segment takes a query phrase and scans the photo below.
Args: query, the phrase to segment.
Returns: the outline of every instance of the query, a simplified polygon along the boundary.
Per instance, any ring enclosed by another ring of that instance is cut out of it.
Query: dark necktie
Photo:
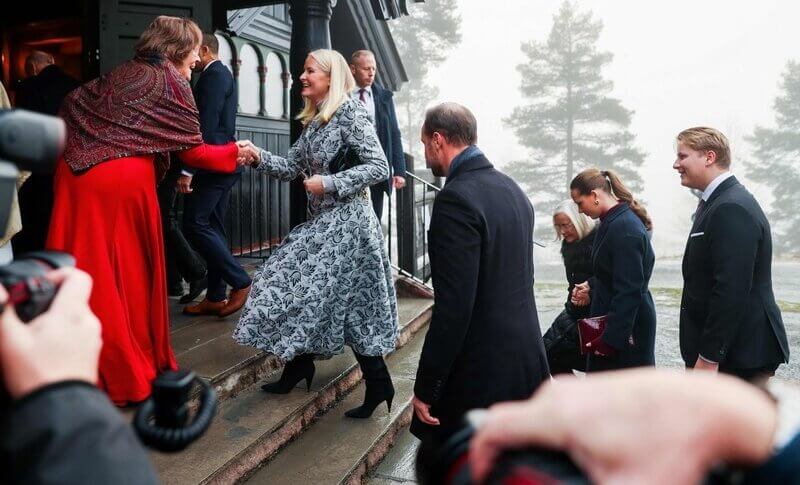
[[[359,100],[362,104],[366,104],[365,93],[366,89],[365,88],[361,88],[359,91]]]
[[[699,201],[695,212],[693,217],[693,221],[696,221],[700,216],[706,203],[706,201],[701,197]]]

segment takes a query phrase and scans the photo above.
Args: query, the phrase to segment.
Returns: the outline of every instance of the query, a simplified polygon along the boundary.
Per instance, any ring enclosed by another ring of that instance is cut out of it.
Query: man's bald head
[[[44,68],[55,63],[54,59],[52,55],[44,51],[34,50],[27,57],[25,63],[25,70],[28,77],[38,75]]]

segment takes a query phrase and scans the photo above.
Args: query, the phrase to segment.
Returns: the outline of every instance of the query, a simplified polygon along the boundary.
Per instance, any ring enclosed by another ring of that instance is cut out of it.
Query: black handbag
[[[354,149],[353,149],[346,145],[343,145],[330,161],[328,167],[331,174],[335,174],[352,168],[360,164],[360,159]]]

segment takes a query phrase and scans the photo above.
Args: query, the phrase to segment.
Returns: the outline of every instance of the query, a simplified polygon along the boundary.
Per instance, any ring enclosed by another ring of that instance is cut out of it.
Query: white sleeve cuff
[[[718,362],[707,358],[702,355],[698,355],[699,358],[705,362],[712,364],[718,364]]]

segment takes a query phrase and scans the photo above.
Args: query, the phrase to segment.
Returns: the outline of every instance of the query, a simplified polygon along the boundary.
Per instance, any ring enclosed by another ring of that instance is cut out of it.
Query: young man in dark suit
[[[235,173],[229,174],[201,171],[194,174],[186,173],[177,181],[181,191],[186,194],[184,209],[184,226],[196,249],[206,261],[208,270],[208,288],[206,296],[201,302],[184,308],[184,313],[195,315],[213,314],[225,317],[240,309],[245,302],[252,280],[231,254],[226,239],[224,220],[229,204],[231,189],[239,178],[242,170],[240,166]],[[218,58],[218,39],[212,34],[204,34],[200,52],[200,61],[195,69],[203,70],[194,88],[194,93],[200,115],[200,127],[204,142],[211,144],[224,144],[234,140],[237,100],[236,85],[231,73]],[[226,285],[233,287],[226,300]]]
[[[405,161],[400,132],[396,115],[392,92],[374,84],[376,72],[376,62],[373,52],[366,50],[359,50],[351,55],[350,67],[356,81],[358,88],[351,93],[351,97],[364,105],[370,115],[377,132],[379,140],[392,170],[388,179],[380,183],[370,187],[372,201],[374,210],[380,221],[382,217],[384,194],[390,195],[393,188],[402,189],[405,185]]]
[[[80,82],[66,73],[54,63],[53,55],[42,51],[33,51],[26,59],[25,69],[28,77],[20,83],[16,90],[15,107],[54,116],[58,114],[62,102],[66,95],[79,86]],[[11,241],[16,254],[44,249],[51,217],[53,201],[53,173],[48,174],[32,174],[19,189],[19,201],[22,229]]]
[[[677,136],[677,158],[673,166],[680,175],[682,185],[702,192],[683,258],[684,285],[680,313],[680,347],[686,366],[732,374],[748,380],[764,375],[771,376],[780,364],[788,362],[789,350],[782,318],[774,297],[771,278],[772,248],[770,225],[757,201],[730,172],[730,150],[726,137],[714,128],[698,127],[685,130]]]
[[[421,354],[412,403],[415,411],[410,431],[427,443],[447,437],[460,426],[463,415],[470,409],[487,407],[497,402],[528,398],[549,373],[533,292],[533,245],[534,211],[527,197],[513,180],[496,170],[476,146],[477,126],[474,116],[466,107],[453,103],[444,103],[427,111],[421,134],[427,165],[436,176],[447,176],[446,183],[434,202],[429,235],[429,248],[435,299],[432,319]]]

